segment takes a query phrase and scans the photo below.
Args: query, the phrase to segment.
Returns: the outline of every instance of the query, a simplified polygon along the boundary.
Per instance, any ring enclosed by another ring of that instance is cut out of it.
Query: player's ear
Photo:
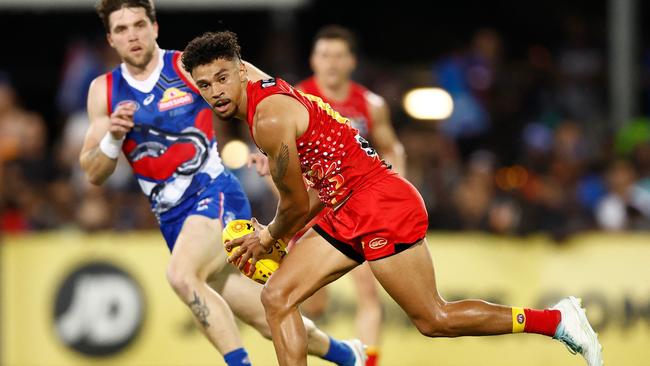
[[[245,63],[241,60],[238,61],[239,65],[239,73],[240,81],[244,81],[247,80],[247,69]]]
[[[111,33],[109,32],[110,33],[106,33],[106,38],[108,43],[111,47],[115,48],[112,40]]]
[[[154,30],[155,38],[156,39],[158,38],[159,26],[156,20],[152,25]]]

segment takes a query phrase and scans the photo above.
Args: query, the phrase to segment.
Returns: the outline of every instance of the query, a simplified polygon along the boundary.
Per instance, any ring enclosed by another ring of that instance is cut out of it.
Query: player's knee
[[[198,279],[195,274],[190,271],[188,271],[181,267],[170,265],[167,270],[167,279],[169,283],[173,289],[180,297],[185,299],[191,297],[194,285],[196,286]]]
[[[261,300],[266,312],[267,316],[291,310],[292,305],[289,300],[288,291],[284,288],[280,286],[274,286],[270,284],[270,283],[263,287],[261,294]]]
[[[418,318],[412,319],[413,322],[417,328],[420,333],[428,337],[444,337],[449,336],[452,334],[450,325],[448,319],[447,314],[442,310],[433,312],[426,316]]]

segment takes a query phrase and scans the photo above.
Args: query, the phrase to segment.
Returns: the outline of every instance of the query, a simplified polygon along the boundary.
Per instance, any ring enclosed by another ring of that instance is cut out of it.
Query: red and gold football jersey
[[[353,191],[361,188],[379,174],[392,174],[378,156],[376,152],[364,138],[360,136],[358,131],[350,126],[350,122],[319,97],[300,92],[282,79],[268,79],[248,83],[247,90],[247,122],[252,133],[252,125],[257,105],[266,97],[277,94],[287,95],[299,101],[309,112],[309,125],[304,134],[296,139],[296,143],[302,172],[307,184],[318,191],[320,200],[328,206],[333,206],[342,201]]]

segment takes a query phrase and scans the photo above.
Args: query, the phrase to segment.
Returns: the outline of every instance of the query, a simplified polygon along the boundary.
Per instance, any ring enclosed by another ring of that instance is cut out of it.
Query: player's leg
[[[368,262],[377,279],[388,293],[404,310],[421,333],[430,337],[443,336],[452,337],[464,335],[486,335],[503,334],[512,332],[512,313],[511,308],[478,300],[469,300],[453,302],[447,302],[438,293],[432,261],[425,240],[399,253],[389,257]]]
[[[367,366],[375,366],[377,363],[380,331],[382,320],[382,309],[378,286],[371,270],[368,264],[365,263],[352,270],[350,274],[356,287],[357,297],[356,327],[357,333],[361,341],[368,346],[367,352],[368,358]]]
[[[210,277],[207,284],[221,295],[237,318],[254,328],[266,339],[271,339],[271,333],[267,323],[263,307],[260,300],[262,285],[253,281],[245,276],[232,265],[227,265],[221,272]]]
[[[328,304],[328,291],[327,286],[317,291],[300,305],[300,311],[310,318],[314,319],[322,316],[326,309]],[[329,208],[325,208],[302,229],[297,233],[294,236],[288,245],[288,249],[291,249],[296,242],[312,227],[332,209]]]
[[[479,300],[467,300],[448,302],[441,297],[437,290],[432,261],[425,239],[417,244],[395,255],[369,262],[373,273],[392,298],[402,307],[421,333],[431,337],[447,337],[493,335],[520,332],[536,333],[556,337],[565,343],[573,350],[582,354],[591,366],[601,365],[600,346],[594,333],[577,301],[573,297],[562,301],[552,309],[542,310],[526,309],[493,304]]]
[[[307,336],[301,315],[298,310],[298,305],[320,288],[338,278],[359,264],[342,253],[328,243],[311,228],[284,259],[279,269],[273,274],[262,291],[262,300],[266,313],[267,320],[271,329],[276,354],[280,365],[306,365],[307,345]],[[332,353],[340,350],[332,349]]]
[[[199,325],[200,330],[226,359],[229,364],[236,364],[237,360],[230,362],[230,358],[238,358],[243,360],[246,356],[242,348],[242,342],[232,312],[221,296],[207,285],[206,280],[208,276],[221,270],[226,262],[226,255],[220,240],[222,228],[219,220],[197,215],[190,215],[185,220],[174,246],[167,272],[167,279],[176,293],[192,312]]]
[[[262,285],[252,281],[236,270],[234,266],[228,266],[222,273],[223,275],[218,276],[209,282],[214,289],[219,292],[237,317],[254,328],[259,331],[261,335],[270,340],[271,338],[271,331],[266,319],[264,308],[260,300]],[[318,328],[310,319],[303,317],[308,341],[308,353],[321,358],[325,358],[330,347],[330,336]]]

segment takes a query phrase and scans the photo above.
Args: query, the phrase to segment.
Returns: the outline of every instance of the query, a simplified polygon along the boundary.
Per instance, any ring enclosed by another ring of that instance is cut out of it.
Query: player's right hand
[[[123,138],[134,126],[133,117],[136,110],[136,103],[120,103],[113,112],[110,116],[110,122],[109,131],[115,139],[119,140]]]

